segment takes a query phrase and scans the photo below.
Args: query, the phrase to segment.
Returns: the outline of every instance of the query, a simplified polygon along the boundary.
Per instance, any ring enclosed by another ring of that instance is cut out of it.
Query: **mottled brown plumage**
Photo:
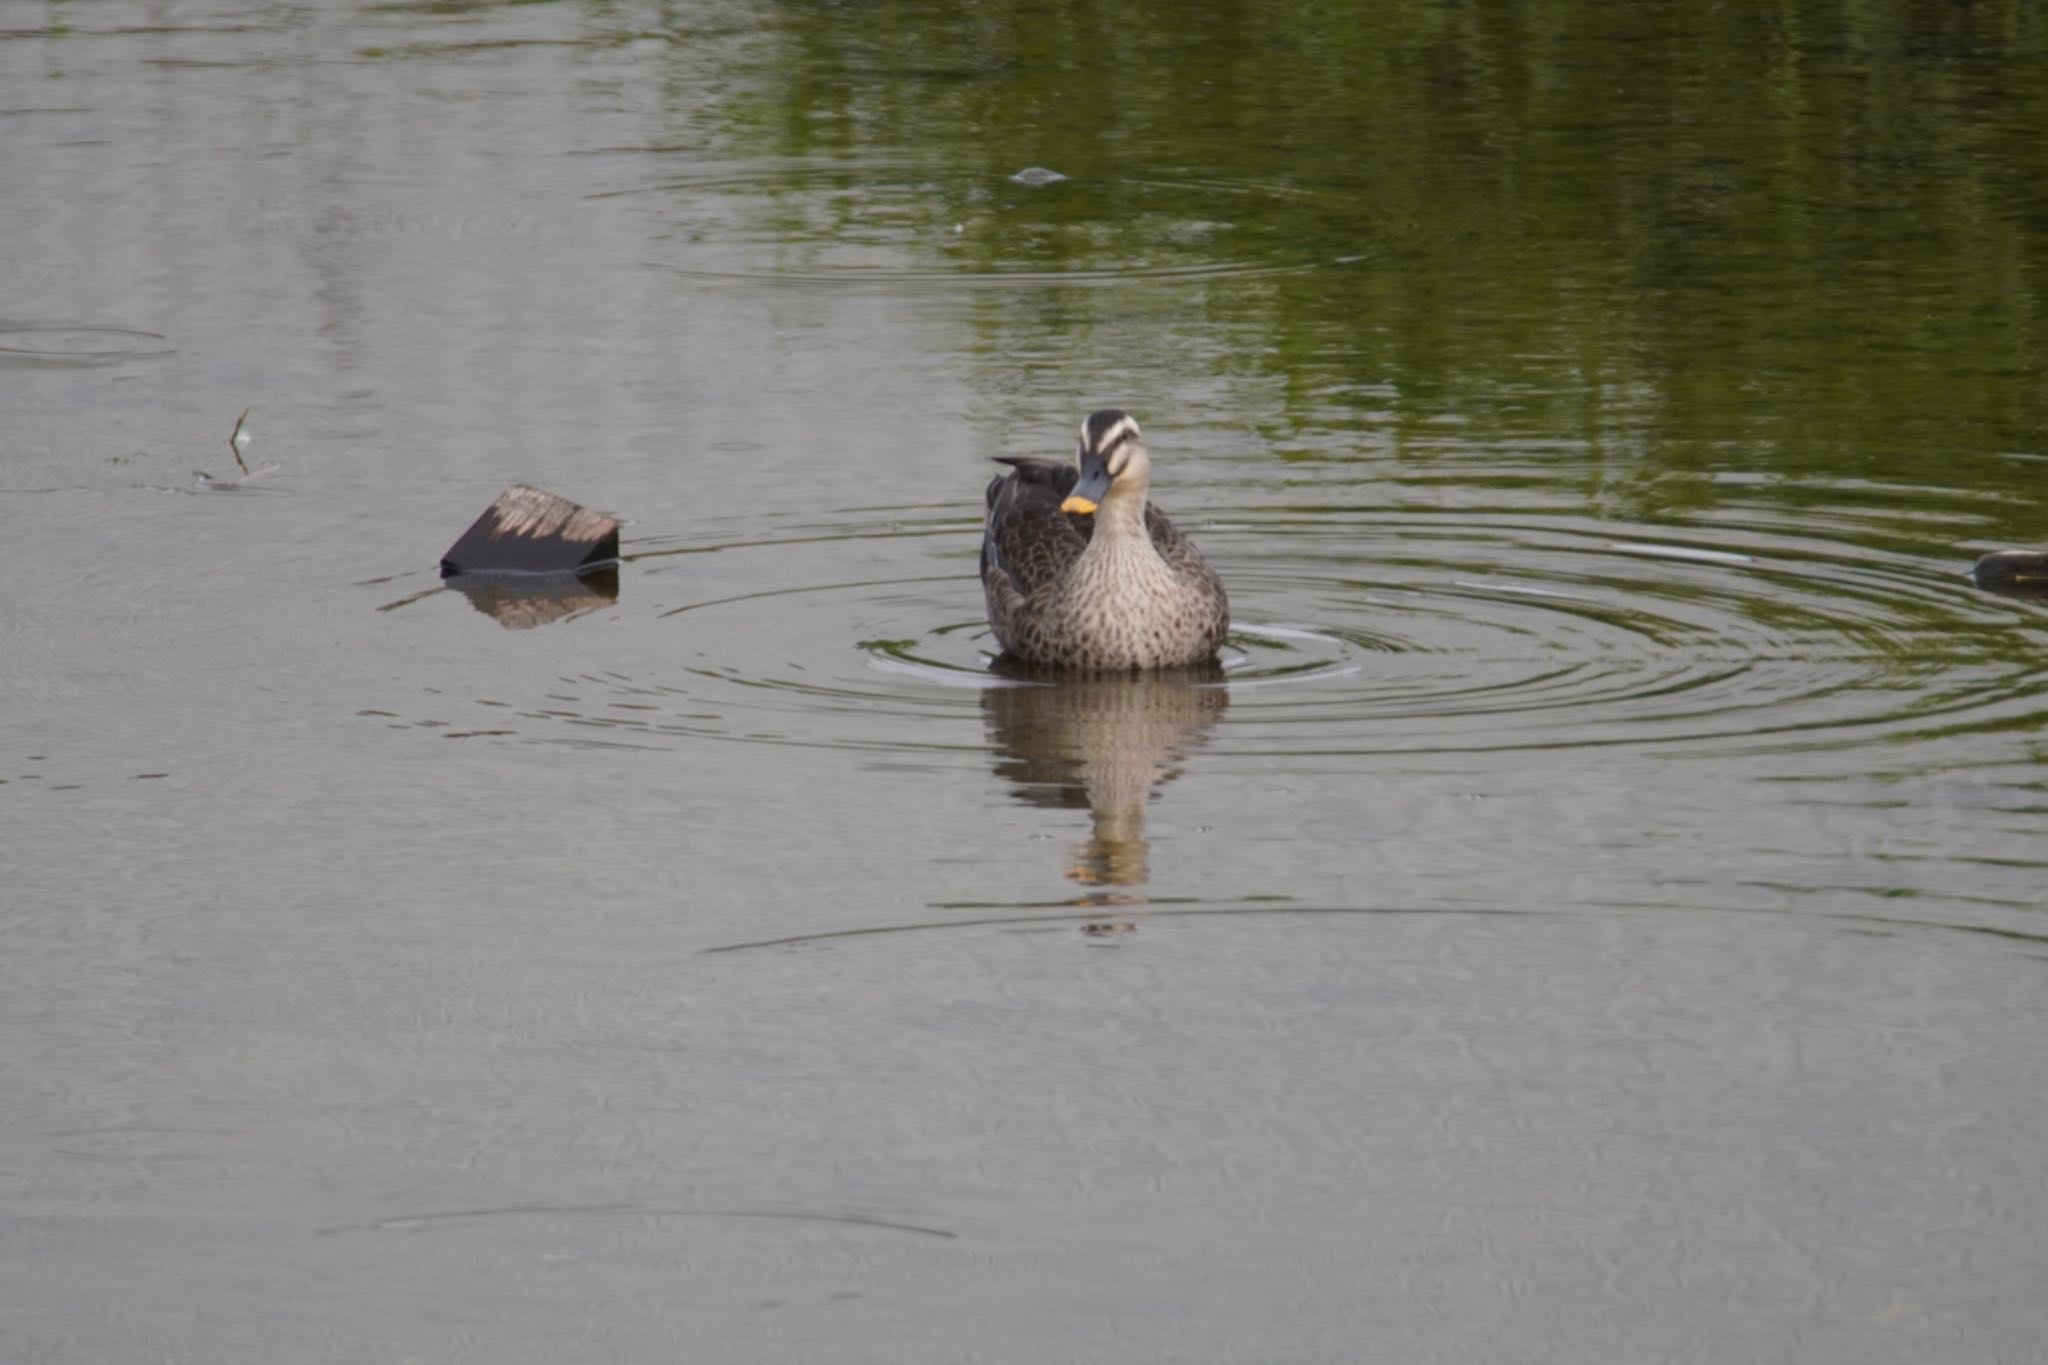
[[[1009,656],[1035,666],[1089,672],[1179,667],[1213,660],[1228,630],[1228,602],[1224,588],[1197,548],[1147,498],[1150,462],[1137,423],[1118,410],[1097,411],[1084,423],[1077,465],[1030,458],[1004,459],[1013,469],[989,484],[981,569],[991,625]]]

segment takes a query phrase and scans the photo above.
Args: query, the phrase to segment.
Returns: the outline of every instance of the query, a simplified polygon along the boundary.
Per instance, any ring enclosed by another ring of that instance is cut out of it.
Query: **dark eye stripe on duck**
[[[1113,430],[1104,437],[1091,443],[1091,451],[1101,458],[1107,459],[1120,450],[1137,435],[1133,425],[1126,424]]]
[[[1120,410],[1109,409],[1098,411],[1090,415],[1082,426],[1082,446],[1105,458],[1116,446],[1138,434],[1137,424],[1127,413]]]

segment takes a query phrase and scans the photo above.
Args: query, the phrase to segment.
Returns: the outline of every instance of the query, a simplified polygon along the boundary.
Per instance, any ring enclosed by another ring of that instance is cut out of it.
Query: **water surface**
[[[2043,607],[1976,591],[1964,573],[1978,553],[2048,537],[2037,489],[2048,446],[2048,31],[2029,5],[1376,7],[979,6],[965,16],[887,5],[108,4],[25,6],[0,31],[0,512],[15,593],[0,629],[0,928],[0,1356],[31,1361],[616,1361],[2041,1360],[2043,1060]],[[986,456],[1065,453],[1085,412],[1114,403],[1144,422],[1164,503],[1229,582],[1238,626],[1216,673],[1046,687],[993,668],[974,570]],[[524,479],[624,516],[617,582],[543,600],[463,595],[434,578],[435,558],[504,485]],[[247,475],[227,442],[248,407]]]

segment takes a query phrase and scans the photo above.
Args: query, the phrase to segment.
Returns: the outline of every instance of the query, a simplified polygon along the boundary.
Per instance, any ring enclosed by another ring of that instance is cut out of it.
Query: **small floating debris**
[[[247,419],[251,408],[245,407],[237,420],[229,441],[229,447],[244,477],[250,477],[250,470],[243,457],[243,451],[251,442],[253,438],[246,428]]]
[[[1014,182],[1033,187],[1040,187],[1067,180],[1069,176],[1041,166],[1030,166],[1014,174],[1009,178]]]
[[[2000,595],[2029,599],[2048,599],[2048,552],[2024,550],[2002,550],[1979,558],[1970,575],[1980,590]]]
[[[228,442],[229,448],[242,475],[240,479],[215,479],[208,471],[193,470],[196,489],[204,491],[230,492],[246,490],[269,475],[277,472],[280,466],[274,463],[252,470],[242,454],[254,440],[247,426],[248,417],[253,408],[245,407],[237,420]]]
[[[443,578],[477,574],[573,574],[615,562],[618,557],[618,520],[536,487],[522,484],[507,488],[442,557],[440,567]]]
[[[1616,551],[1648,557],[1704,563],[1727,564],[1746,564],[1754,562],[1753,557],[1740,553],[1647,543],[1611,542],[1609,548]]]

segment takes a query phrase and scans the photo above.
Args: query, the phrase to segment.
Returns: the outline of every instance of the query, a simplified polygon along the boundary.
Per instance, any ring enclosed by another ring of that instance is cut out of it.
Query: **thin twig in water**
[[[250,477],[250,471],[241,453],[241,441],[246,419],[251,409],[245,407],[236,424],[230,438],[230,449],[245,478]]]

